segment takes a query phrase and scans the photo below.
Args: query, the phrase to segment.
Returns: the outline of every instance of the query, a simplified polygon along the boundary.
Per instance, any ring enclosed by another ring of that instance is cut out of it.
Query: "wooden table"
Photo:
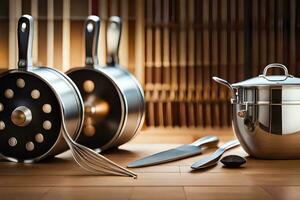
[[[294,160],[287,161],[281,160],[276,161],[262,160],[258,160],[247,158],[248,161],[244,168],[234,169],[223,168],[221,164],[207,170],[195,172],[191,172],[190,166],[193,162],[213,151],[213,149],[207,151],[202,155],[153,167],[139,168],[133,170],[138,173],[138,179],[124,177],[106,176],[97,176],[89,175],[76,165],[72,159],[69,151],[54,158],[33,165],[17,164],[4,161],[0,162],[0,199],[28,199],[32,200],[37,199],[47,199],[51,200],[68,199],[76,199],[80,200],[93,199],[115,199],[119,200],[126,199],[169,199],[173,200],[180,199],[254,199],[258,200],[263,199],[287,199],[291,200],[300,198],[300,160]],[[129,162],[141,157],[177,146],[181,143],[189,143],[196,139],[201,133],[194,131],[186,130],[187,133],[177,133],[171,130],[166,133],[155,133],[148,129],[132,142],[123,146],[119,150],[115,150],[105,153],[105,156],[122,165],[126,166]],[[234,137],[231,131],[217,131],[222,143]],[[227,154],[247,155],[241,148],[230,150]],[[169,144],[150,144],[159,142]],[[206,132],[211,134],[214,130]]]

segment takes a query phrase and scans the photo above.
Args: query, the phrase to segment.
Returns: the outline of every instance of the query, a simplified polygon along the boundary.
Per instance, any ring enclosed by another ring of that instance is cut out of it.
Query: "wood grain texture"
[[[71,152],[66,152],[55,157],[35,164],[18,164],[0,160],[0,189],[1,199],[40,199],[44,200],[55,199],[119,199],[196,199],[275,199],[298,199],[300,192],[300,160],[258,160],[248,157],[246,152],[240,147],[228,151],[225,155],[234,154],[246,157],[247,162],[244,167],[237,169],[223,168],[221,164],[203,171],[191,172],[190,165],[197,160],[208,155],[216,149],[207,149],[201,155],[156,166],[132,169],[138,174],[138,179],[112,176],[96,176],[90,175],[77,166],[71,157]],[[168,131],[155,131],[151,129],[145,131],[130,143],[111,151],[103,153],[107,157],[124,166],[135,159],[178,146],[183,143],[190,143],[202,135],[200,131],[190,131],[184,134],[172,129]],[[234,137],[231,131],[226,129],[217,131],[212,129],[207,132],[216,132],[221,140],[221,144]]]

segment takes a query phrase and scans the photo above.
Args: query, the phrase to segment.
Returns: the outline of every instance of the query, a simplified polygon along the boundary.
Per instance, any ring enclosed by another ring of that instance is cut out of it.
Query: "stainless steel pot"
[[[68,76],[75,82],[79,89],[84,101],[85,109],[85,118],[84,127],[80,136],[77,142],[94,149],[106,149],[119,146],[127,142],[136,135],[143,123],[144,117],[144,109],[145,105],[143,92],[142,88],[136,79],[125,69],[118,65],[118,53],[121,34],[121,21],[119,17],[110,17],[107,29],[107,49],[108,61],[107,66],[101,67],[98,64],[97,48],[100,24],[100,19],[96,16],[89,16],[86,21],[85,26],[86,56],[85,67],[80,67],[74,68],[67,72]]]
[[[80,132],[83,122],[83,102],[77,89],[75,84],[64,74],[52,68],[44,67],[36,67],[32,66],[32,62],[33,18],[28,15],[24,15],[19,19],[18,26],[18,37],[19,55],[18,68],[1,73],[0,78],[0,154],[5,158],[12,161],[30,163],[41,159],[51,155],[55,155],[67,149],[67,145],[63,139],[61,129],[63,121],[65,122],[66,128],[72,139],[76,139]]]
[[[300,79],[289,74],[287,69],[283,64],[274,63],[265,67],[263,74],[257,77],[234,84],[230,84],[226,81],[217,77],[212,77],[215,81],[224,85],[231,89],[232,97],[231,102],[232,106],[232,122],[234,131],[242,146],[247,153],[254,157],[266,159],[293,159],[300,158]],[[284,71],[284,75],[268,75],[267,73],[270,68],[280,68]]]

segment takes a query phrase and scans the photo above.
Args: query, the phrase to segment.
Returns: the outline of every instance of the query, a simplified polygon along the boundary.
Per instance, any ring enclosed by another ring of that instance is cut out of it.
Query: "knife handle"
[[[203,137],[197,140],[190,145],[201,147],[199,146],[212,147],[217,146],[217,145],[219,141],[218,137],[214,136],[207,136]]]

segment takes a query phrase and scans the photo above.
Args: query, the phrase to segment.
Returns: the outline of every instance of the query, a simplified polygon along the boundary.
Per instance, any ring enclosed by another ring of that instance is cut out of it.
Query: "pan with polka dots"
[[[11,161],[30,163],[34,162],[46,157],[55,155],[64,151],[68,148],[64,140],[61,132],[62,120],[65,122],[68,133],[74,140],[79,136],[83,123],[84,112],[83,102],[76,86],[67,76],[55,69],[48,67],[37,67],[32,65],[33,18],[28,15],[24,15],[19,19],[18,26],[18,37],[19,57],[17,69],[8,70],[0,74],[0,155]]]
[[[87,18],[85,25],[85,37],[86,53],[85,66],[74,68],[66,73],[72,79],[79,89],[83,99],[85,108],[85,116],[83,129],[78,139],[78,142],[93,149],[97,149],[104,150],[110,148],[117,147],[127,142],[137,134],[143,123],[145,103],[144,102],[144,94],[142,88],[134,76],[118,64],[118,53],[121,34],[121,18],[114,16],[110,17],[107,24],[106,44],[107,48],[107,62],[106,66],[99,66],[98,61],[97,51],[100,23],[100,17],[92,15]]]

